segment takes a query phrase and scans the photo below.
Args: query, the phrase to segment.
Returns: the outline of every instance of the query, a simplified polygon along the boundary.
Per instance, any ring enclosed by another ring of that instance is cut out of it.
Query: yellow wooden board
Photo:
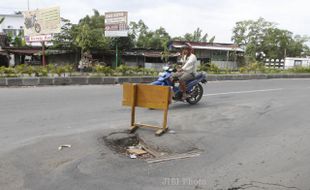
[[[131,106],[132,104],[132,102],[133,98],[132,98],[134,87],[132,83],[124,83],[123,86],[123,96],[122,105],[125,106]]]
[[[156,135],[161,135],[167,131],[167,125],[168,107],[171,101],[171,91],[170,87],[164,86],[149,85],[141,84],[123,83],[123,93],[122,106],[131,106],[131,112],[130,133],[133,133],[137,128],[144,127],[150,128],[157,129]],[[135,107],[150,108],[156,109],[160,109],[164,110],[164,115],[162,128],[160,127],[148,125],[140,124],[136,124],[135,119]]]
[[[136,102],[135,106],[140,107],[146,108],[161,109],[165,109],[168,107],[170,98],[170,87],[165,86],[147,85],[143,84],[140,84],[136,85]],[[132,99],[134,89],[134,85],[129,83],[125,83],[124,85],[123,83],[123,99],[122,104],[125,106],[130,106],[132,105],[133,97]]]
[[[149,108],[160,109],[165,109],[168,107],[169,103],[170,91],[170,87],[165,86],[161,86],[149,85],[140,84],[138,85],[137,86],[137,93],[136,106],[139,107]]]

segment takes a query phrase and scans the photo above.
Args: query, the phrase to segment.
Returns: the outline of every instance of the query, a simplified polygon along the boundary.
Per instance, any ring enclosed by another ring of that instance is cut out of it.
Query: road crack
[[[234,187],[227,189],[230,190],[239,190],[252,188],[255,187],[253,188],[265,189],[267,190],[271,188],[272,187],[263,187],[262,185],[266,186],[279,187],[287,189],[290,189],[301,190],[300,188],[292,186],[286,186],[281,184],[273,183],[268,183],[256,181],[251,181],[247,184],[245,184],[238,186],[240,187]]]

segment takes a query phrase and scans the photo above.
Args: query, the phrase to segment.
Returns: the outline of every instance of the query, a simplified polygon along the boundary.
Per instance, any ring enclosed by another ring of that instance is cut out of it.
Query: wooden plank
[[[143,124],[135,124],[136,127],[147,128],[159,129],[163,129],[161,127],[149,125]]]
[[[146,85],[142,84],[139,84],[135,86],[137,86],[136,93],[136,106],[139,107],[147,108],[160,109],[165,109],[168,103],[168,105],[169,105],[171,97],[170,96],[170,87],[164,86]],[[133,99],[132,94],[133,94],[133,90],[132,86],[135,84],[128,83],[124,83],[123,86],[123,96],[122,105],[125,106],[132,106]]]
[[[127,149],[127,151],[129,154],[142,155],[147,153],[147,151],[140,149],[135,148],[133,149]]]
[[[150,164],[155,163],[163,162],[168,161],[174,160],[181,159],[191,158],[200,156],[200,153],[186,153],[184,154],[174,155],[161,158],[160,156],[160,158],[150,159],[146,161],[146,162]]]
[[[160,109],[165,109],[167,104],[169,104],[169,100],[170,98],[169,93],[171,89],[169,88],[171,87],[163,86],[148,85],[140,84],[138,85],[137,86],[137,100],[136,105],[139,107],[147,108]]]
[[[135,108],[137,96],[136,91],[136,85],[132,85],[130,86],[131,88],[130,87],[131,94],[131,98],[130,96],[131,100],[130,99],[131,106],[131,126],[135,126]]]
[[[123,86],[123,96],[122,105],[125,106],[130,106],[131,108],[132,102],[132,97],[133,91],[132,93],[133,89],[133,84],[129,83],[124,83]]]

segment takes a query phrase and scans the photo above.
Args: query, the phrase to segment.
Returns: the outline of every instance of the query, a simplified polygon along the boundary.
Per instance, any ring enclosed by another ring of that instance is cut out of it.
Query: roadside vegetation
[[[310,73],[310,67],[297,67],[286,69],[273,68],[269,68],[265,67],[263,63],[258,62],[254,62],[250,64],[246,64],[245,66],[233,70],[228,68],[226,69],[222,69],[218,67],[218,66],[214,64],[204,65],[200,66],[198,70],[206,72],[210,74],[267,74],[286,73]]]
[[[100,65],[96,65],[88,69],[87,72],[77,71],[72,65],[58,66],[52,65],[50,64],[45,67],[41,66],[21,65],[14,67],[0,67],[0,77],[60,77],[83,76],[156,76],[160,73],[154,69],[150,69],[138,67],[131,67],[123,65],[116,68]],[[216,64],[201,65],[198,69],[199,72],[206,72],[209,74],[264,74],[287,73],[310,73],[310,67],[298,67],[287,69],[267,68],[262,64],[258,62],[254,62],[236,70],[228,69],[220,69]]]
[[[80,76],[157,76],[158,72],[152,69],[149,69],[137,67],[131,67],[123,65],[116,68],[112,68],[107,66],[97,65],[93,67],[89,68],[87,72],[77,71],[72,65],[59,66],[51,65],[43,66],[19,65],[15,67],[0,67],[0,77],[57,77]]]

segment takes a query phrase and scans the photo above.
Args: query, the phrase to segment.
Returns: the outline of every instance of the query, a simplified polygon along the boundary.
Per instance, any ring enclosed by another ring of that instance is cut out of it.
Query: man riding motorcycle
[[[182,100],[186,100],[186,99],[191,96],[187,94],[186,91],[186,85],[187,81],[189,81],[195,79],[196,74],[197,70],[197,58],[193,53],[193,49],[190,43],[186,43],[181,56],[182,56],[181,61],[182,63],[182,67],[177,69],[177,72],[173,74],[173,77],[178,79],[179,81],[180,86],[180,90],[182,93]]]

